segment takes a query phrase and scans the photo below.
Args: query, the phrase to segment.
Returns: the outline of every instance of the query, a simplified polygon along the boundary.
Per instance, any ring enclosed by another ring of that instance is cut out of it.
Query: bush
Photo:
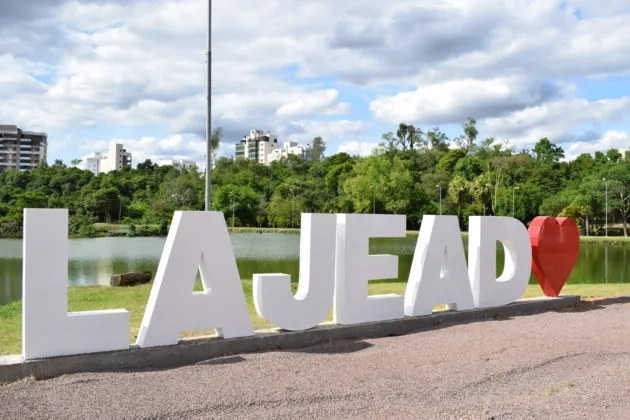
[[[18,238],[22,236],[22,221],[17,219],[5,219],[0,221],[0,236],[14,238]]]

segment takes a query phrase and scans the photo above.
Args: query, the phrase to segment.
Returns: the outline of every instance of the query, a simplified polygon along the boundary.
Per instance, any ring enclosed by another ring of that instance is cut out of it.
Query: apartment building
[[[300,156],[307,161],[312,159],[312,147],[309,145],[304,146],[299,144],[296,142],[285,142],[281,148],[274,149],[270,154],[267,159],[269,163],[289,156],[290,155],[295,155]]]
[[[296,142],[286,142],[279,148],[277,136],[271,135],[269,132],[265,133],[261,130],[251,130],[249,134],[244,136],[240,142],[236,144],[235,155],[235,159],[247,159],[256,161],[261,164],[268,165],[272,162],[279,160],[290,155],[296,155],[300,156],[306,160],[312,160],[312,147],[309,145],[301,145]]]
[[[197,166],[195,162],[190,160],[176,159],[166,159],[157,161],[158,166],[172,166],[179,170],[192,168],[193,166]]]
[[[24,171],[33,169],[41,163],[45,163],[47,158],[47,133],[41,132],[36,132],[23,130],[14,125],[0,125],[0,170],[9,170]]]
[[[271,152],[278,147],[278,138],[268,132],[266,133],[261,130],[251,130],[248,134],[244,136],[236,146],[235,151],[235,155],[236,159],[246,159],[253,160],[266,165],[269,163],[268,158]]]
[[[106,154],[99,152],[97,152],[85,158],[85,169],[89,170],[95,174],[106,173],[116,170],[121,170],[126,167],[131,167],[132,163],[132,154],[124,149],[122,144],[118,143],[111,143],[108,151]]]

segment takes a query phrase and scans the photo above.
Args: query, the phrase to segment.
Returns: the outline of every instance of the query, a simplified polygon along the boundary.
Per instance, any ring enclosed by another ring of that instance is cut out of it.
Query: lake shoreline
[[[101,224],[95,224],[95,233],[88,235],[69,235],[69,238],[74,239],[107,238],[115,237],[164,238],[168,235],[156,233],[156,226],[150,225]],[[279,233],[298,234],[301,232],[300,228],[280,228],[258,227],[228,227],[229,233]],[[617,245],[630,244],[630,237],[618,236],[580,236],[580,243],[596,243],[612,245]],[[418,230],[406,230],[406,237],[416,237],[420,234]],[[22,236],[0,236],[0,239],[22,239]],[[468,232],[462,232],[462,236],[465,240],[468,236]],[[135,227],[130,229],[131,225]]]

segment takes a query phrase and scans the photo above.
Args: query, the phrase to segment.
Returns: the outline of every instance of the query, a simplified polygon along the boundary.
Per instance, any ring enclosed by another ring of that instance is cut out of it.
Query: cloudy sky
[[[280,141],[306,142],[321,135],[328,143],[327,154],[343,151],[353,154],[367,154],[385,132],[392,131],[399,122],[413,123],[424,129],[439,126],[451,136],[461,134],[461,125],[469,115],[479,121],[480,137],[492,136],[526,149],[544,135],[563,146],[569,157],[585,152],[630,147],[630,3],[626,0],[449,0],[354,0],[350,1],[328,0],[213,0],[213,126],[222,126],[225,134],[221,155],[232,156],[234,143],[253,128],[277,133]],[[203,163],[205,115],[205,60],[208,0],[0,0],[0,122],[49,133],[49,162],[59,157],[67,162],[95,151],[105,151],[110,141],[122,142],[137,162],[147,158],[190,158]]]

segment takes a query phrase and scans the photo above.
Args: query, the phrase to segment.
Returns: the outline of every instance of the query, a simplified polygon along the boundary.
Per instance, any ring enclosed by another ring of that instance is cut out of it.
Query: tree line
[[[448,214],[458,216],[462,229],[467,229],[468,217],[472,215],[496,215],[513,216],[528,224],[537,215],[574,217],[585,235],[602,235],[607,215],[610,223],[622,224],[619,233],[627,236],[627,226],[630,216],[630,161],[616,149],[581,155],[571,161],[566,161],[563,149],[546,138],[540,139],[531,150],[516,150],[493,138],[479,139],[475,119],[469,118],[463,126],[461,136],[450,138],[438,128],[423,130],[410,124],[401,123],[394,131],[383,134],[381,142],[369,157],[361,157],[340,153],[325,156],[325,142],[320,138],[313,139],[314,150],[312,161],[293,155],[265,166],[253,161],[219,157],[212,173],[212,209],[224,212],[228,226],[271,227],[299,227],[301,212],[326,213],[382,213],[407,215],[407,229],[418,229],[424,214]],[[204,173],[194,167],[181,170],[168,166],[159,166],[148,159],[132,168],[97,175],[76,167],[76,160],[69,166],[58,160],[50,165],[44,164],[28,172],[0,171],[0,237],[21,236],[23,208],[69,208],[71,235],[90,236],[95,234],[94,223],[120,223],[132,226],[132,234],[165,234],[175,210],[204,210]],[[216,151],[222,132],[216,128],[213,140]]]

